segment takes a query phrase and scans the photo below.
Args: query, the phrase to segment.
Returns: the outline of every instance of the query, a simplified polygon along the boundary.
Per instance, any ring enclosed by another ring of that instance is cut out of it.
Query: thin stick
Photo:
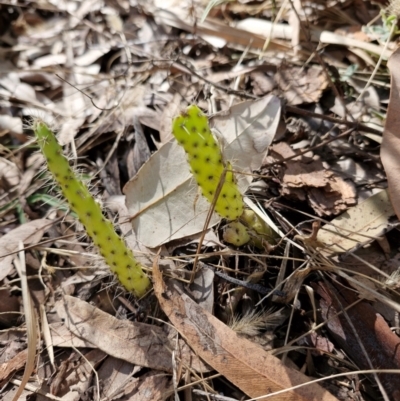
[[[213,200],[209,209],[203,229],[199,242],[197,249],[195,258],[193,264],[193,268],[190,280],[190,284],[192,284],[194,280],[197,269],[197,265],[198,259],[200,254],[203,241],[211,219],[213,213],[215,208],[215,206],[224,183],[227,171],[227,166],[225,166],[220,178],[219,182],[214,195]]]

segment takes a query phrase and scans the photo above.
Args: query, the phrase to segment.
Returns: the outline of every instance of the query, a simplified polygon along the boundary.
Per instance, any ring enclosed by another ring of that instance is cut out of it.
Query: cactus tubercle
[[[48,169],[52,174],[55,180],[61,188],[63,195],[68,202],[71,208],[78,216],[80,221],[84,226],[87,233],[98,248],[101,254],[113,273],[115,273],[122,285],[129,291],[138,296],[143,296],[150,284],[150,281],[143,271],[140,264],[136,260],[132,252],[114,230],[113,224],[103,216],[100,206],[95,200],[83,182],[81,182],[71,168],[53,132],[48,128],[46,124],[40,121],[36,121],[33,126],[34,131],[39,145],[43,154],[46,158]]]

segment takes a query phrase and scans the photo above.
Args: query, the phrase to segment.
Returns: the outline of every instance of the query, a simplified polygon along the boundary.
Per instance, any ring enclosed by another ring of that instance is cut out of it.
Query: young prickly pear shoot
[[[212,203],[217,190],[223,177],[223,173],[226,168],[226,174],[218,197],[215,204],[215,211],[222,217],[231,221],[225,228],[223,237],[225,241],[237,246],[242,246],[250,241],[259,248],[263,248],[263,241],[273,240],[274,232],[250,209],[245,209],[242,195],[236,183],[230,162],[224,162],[220,148],[210,129],[207,118],[196,105],[190,105],[186,111],[174,119],[172,133],[187,154],[192,173],[207,200]]]
[[[247,244],[251,239],[247,227],[242,224],[241,222],[237,221],[233,221],[228,224],[224,229],[223,238],[225,241],[238,247]]]
[[[215,204],[215,210],[220,216],[229,220],[234,220],[238,218],[242,215],[244,207],[242,195],[235,181],[233,172],[230,164],[224,164],[221,150],[209,127],[208,119],[196,105],[191,105],[185,112],[175,118],[173,122],[173,134],[179,143],[184,149],[187,154],[192,173],[201,189],[203,194],[211,204],[212,203],[225,168],[227,169],[224,181]]]
[[[46,124],[40,121],[36,121],[33,127],[38,143],[42,152],[46,159],[48,168],[57,183],[60,187],[65,198],[68,202],[71,208],[78,216],[80,221],[84,226],[87,233],[95,243],[104,259],[113,273],[115,273],[122,285],[129,291],[138,296],[143,296],[150,284],[150,280],[144,273],[140,265],[136,260],[132,252],[126,245],[122,238],[117,235],[115,231],[112,223],[103,216],[101,208],[90,193],[86,186],[77,177],[71,168],[67,159],[62,153],[62,149],[57,140],[53,132],[48,128]]]

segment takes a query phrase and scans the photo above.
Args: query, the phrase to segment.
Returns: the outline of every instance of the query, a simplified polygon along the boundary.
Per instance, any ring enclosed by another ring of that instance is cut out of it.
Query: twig
[[[284,108],[286,112],[294,113],[295,114],[307,116],[319,119],[324,120],[343,125],[356,129],[358,131],[367,132],[379,135],[383,133],[376,129],[367,126],[356,121],[350,121],[321,114],[316,113],[293,106],[287,105]]]

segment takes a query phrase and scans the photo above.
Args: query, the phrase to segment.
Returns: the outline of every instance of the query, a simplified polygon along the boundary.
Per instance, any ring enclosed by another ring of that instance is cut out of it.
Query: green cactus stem
[[[275,234],[268,225],[251,210],[245,208],[242,195],[236,183],[233,171],[229,162],[224,162],[221,150],[209,127],[208,119],[196,105],[190,105],[188,109],[174,119],[172,128],[173,134],[187,154],[192,173],[207,200],[212,203],[225,168],[226,174],[222,187],[215,205],[215,211],[222,217],[232,222],[226,225],[223,235],[225,241],[237,246],[241,246],[249,242],[259,248],[263,248],[266,242],[273,241]]]
[[[242,195],[235,181],[233,172],[229,163],[225,164],[222,155],[221,150],[209,127],[208,119],[196,105],[191,105],[186,111],[174,119],[172,131],[174,136],[187,153],[191,171],[207,200],[212,203],[217,189],[226,166],[227,171],[217,200],[215,206],[215,210],[220,216],[229,220],[235,220],[240,217],[243,212],[244,206]]]
[[[61,189],[72,210],[77,214],[87,233],[98,248],[103,258],[125,288],[139,297],[144,295],[150,284],[150,280],[143,271],[140,264],[136,260],[132,252],[121,238],[117,235],[111,222],[104,217],[100,207],[87,188],[77,177],[71,168],[53,132],[42,121],[36,121],[33,125],[33,129],[42,152],[46,159],[48,168]]]

